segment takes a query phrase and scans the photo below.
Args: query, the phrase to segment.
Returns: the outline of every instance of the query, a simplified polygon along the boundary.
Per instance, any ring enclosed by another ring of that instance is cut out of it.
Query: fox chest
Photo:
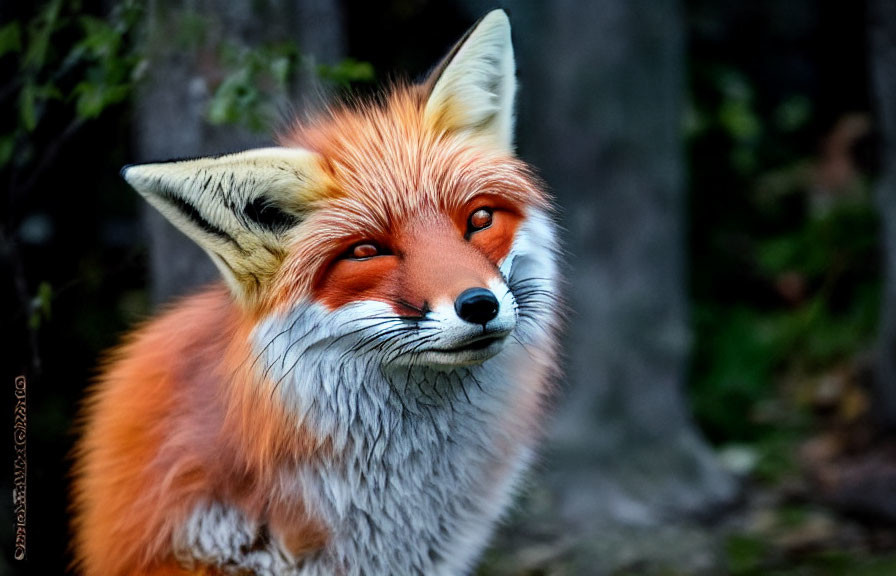
[[[487,540],[492,526],[509,499],[514,481],[528,459],[528,448],[508,444],[499,430],[473,426],[472,415],[438,413],[425,414],[387,423],[392,429],[358,431],[348,443],[347,459],[339,463],[321,462],[308,465],[299,472],[299,486],[306,504],[330,530],[327,546],[303,563],[300,574],[463,574],[469,572]]]

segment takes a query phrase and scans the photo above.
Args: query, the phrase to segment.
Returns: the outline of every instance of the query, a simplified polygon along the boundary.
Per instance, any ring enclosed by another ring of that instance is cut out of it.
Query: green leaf
[[[252,119],[258,115],[257,106],[261,96],[253,80],[253,75],[249,67],[245,66],[230,74],[220,85],[211,99],[207,113],[209,121],[214,124],[233,124],[242,121],[252,124]]]
[[[21,49],[21,29],[20,25],[16,20],[0,28],[0,57],[11,52],[18,53]]]
[[[727,100],[720,106],[718,119],[723,128],[738,142],[751,142],[756,140],[759,136],[761,132],[761,123],[750,105],[748,100]]]
[[[734,575],[751,574],[760,568],[763,560],[767,552],[767,547],[766,543],[755,537],[743,534],[736,534],[729,537],[725,543],[725,550],[728,562],[728,566],[730,573]]]
[[[114,58],[118,53],[122,38],[119,32],[111,25],[103,20],[89,16],[85,16],[80,18],[79,22],[84,32],[84,37],[78,45],[88,54],[92,57],[98,59],[105,59]]]
[[[39,303],[39,307],[43,315],[47,319],[49,319],[51,314],[51,305],[53,294],[52,286],[48,282],[44,281],[38,286],[37,297]]]
[[[346,86],[353,82],[367,82],[373,80],[374,76],[374,70],[372,65],[368,62],[358,61],[351,58],[347,58],[334,65],[318,65],[317,70],[318,75],[322,78],[344,86]]]
[[[190,9],[184,9],[173,12],[166,17],[176,23],[171,39],[172,45],[177,49],[185,52],[189,52],[195,50],[204,45],[208,37],[209,25],[209,21],[200,14]]]
[[[63,95],[59,88],[51,83],[48,83],[35,87],[35,93],[41,100],[63,100]]]
[[[28,43],[24,59],[24,65],[33,70],[39,70],[44,67],[51,44],[51,39],[58,26],[60,12],[63,4],[62,0],[54,0],[46,5],[37,18],[32,21],[29,26]]]
[[[791,97],[786,100],[775,110],[774,117],[775,123],[779,130],[786,132],[793,132],[806,126],[811,119],[812,111],[812,103],[807,97],[800,95]]]
[[[0,134],[0,168],[6,167],[12,157],[15,146],[15,133]]]
[[[33,83],[29,81],[24,84],[19,96],[19,115],[21,123],[27,132],[32,132],[37,127],[37,111],[36,106],[37,92]]]
[[[51,313],[51,306],[53,295],[52,285],[45,281],[40,283],[36,293],[31,302],[32,312],[28,322],[33,330],[39,328],[43,321],[50,319]]]
[[[283,57],[274,58],[271,62],[269,68],[271,74],[279,86],[285,86],[286,82],[287,82],[290,69],[290,61],[288,57],[283,56]]]
[[[77,96],[76,109],[78,117],[82,119],[89,119],[98,117],[108,106],[123,101],[130,92],[130,84],[107,85],[85,81],[78,84],[72,92]]]

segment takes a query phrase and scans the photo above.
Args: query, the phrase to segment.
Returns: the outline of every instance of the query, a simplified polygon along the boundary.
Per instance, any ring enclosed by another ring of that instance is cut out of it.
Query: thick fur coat
[[[132,333],[110,356],[87,400],[74,471],[74,546],[78,568],[89,576],[219,574],[298,575],[461,574],[470,572],[534,452],[555,367],[558,316],[556,236],[548,197],[513,151],[514,62],[507,16],[496,10],[481,20],[422,85],[398,85],[378,103],[334,108],[282,135],[280,146],[219,157],[126,167],[122,174],[137,191],[210,254],[226,282],[183,300]]]

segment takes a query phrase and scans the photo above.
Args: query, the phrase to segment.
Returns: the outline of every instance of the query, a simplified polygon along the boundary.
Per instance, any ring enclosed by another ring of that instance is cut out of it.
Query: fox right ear
[[[326,183],[317,155],[304,149],[286,148],[267,148],[216,157],[128,166],[121,171],[125,180],[178,228],[208,252],[238,298],[250,301],[278,268],[286,252],[286,236],[302,219],[312,201],[325,193]]]
[[[437,129],[465,132],[486,138],[503,150],[513,152],[514,100],[516,90],[515,63],[509,19],[503,10],[498,9],[488,13],[460,40],[432,74],[426,84],[431,88],[424,110],[424,121]]]

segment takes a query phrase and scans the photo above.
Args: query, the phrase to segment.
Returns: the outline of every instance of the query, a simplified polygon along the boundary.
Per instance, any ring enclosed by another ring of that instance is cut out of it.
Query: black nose
[[[498,300],[492,292],[486,289],[480,288],[471,288],[462,292],[457,298],[455,302],[455,309],[459,317],[468,322],[478,324],[484,325],[497,316],[498,312],[499,304]]]

